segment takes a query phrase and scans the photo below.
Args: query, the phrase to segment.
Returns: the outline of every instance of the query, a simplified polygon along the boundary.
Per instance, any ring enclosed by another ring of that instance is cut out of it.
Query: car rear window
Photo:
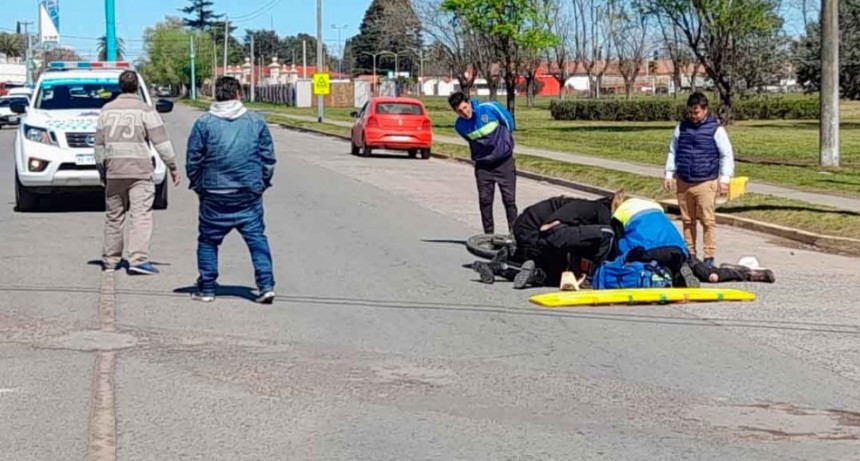
[[[376,114],[402,115],[423,115],[424,111],[420,105],[408,103],[378,103],[376,107]]]

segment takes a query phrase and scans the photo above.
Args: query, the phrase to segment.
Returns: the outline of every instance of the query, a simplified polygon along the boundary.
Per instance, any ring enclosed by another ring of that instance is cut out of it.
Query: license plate
[[[83,166],[94,165],[96,164],[94,156],[95,155],[78,154],[75,161],[76,165]]]
[[[392,135],[391,140],[396,141],[410,141],[412,138],[408,136],[393,136]]]

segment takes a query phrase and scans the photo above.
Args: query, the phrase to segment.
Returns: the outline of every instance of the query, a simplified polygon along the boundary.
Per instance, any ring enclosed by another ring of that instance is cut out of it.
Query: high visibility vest
[[[617,220],[626,228],[635,215],[645,211],[650,211],[657,210],[662,212],[663,208],[656,202],[649,200],[636,198],[632,198],[624,201],[613,214],[613,218]]]

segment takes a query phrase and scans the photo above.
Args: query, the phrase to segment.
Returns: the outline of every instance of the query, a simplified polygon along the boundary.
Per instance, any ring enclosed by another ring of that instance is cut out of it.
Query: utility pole
[[[344,52],[343,48],[341,44],[341,30],[345,30],[350,26],[344,25],[338,26],[333,24],[331,29],[336,29],[338,32],[338,48],[340,56],[338,60],[338,73],[342,73],[343,52]]]
[[[303,39],[303,79],[307,79],[307,41]]]
[[[254,33],[251,34],[250,47],[251,64],[250,77],[251,81],[250,86],[250,101],[253,102],[255,101],[255,73],[256,61],[254,51]]]
[[[227,57],[228,53],[229,33],[229,20],[227,16],[225,16],[225,26],[224,49],[223,58],[224,72],[224,76],[228,75],[227,74]]]
[[[20,34],[20,27],[23,26],[24,28],[24,34],[27,39],[27,45],[25,54],[26,72],[27,85],[32,86],[34,80],[33,76],[32,49],[32,37],[29,31],[29,25],[35,24],[32,22],[18,22],[18,29]]]
[[[196,57],[195,52],[195,47],[194,38],[193,34],[190,38],[190,49],[191,71],[191,99],[195,101],[197,100],[196,73],[196,66],[195,59]]]
[[[214,100],[215,94],[215,90],[216,86],[215,83],[217,79],[217,44],[213,38],[213,51],[212,58],[213,72],[211,82],[211,95]]]
[[[317,0],[317,72],[323,72],[324,63],[322,30],[322,0]],[[318,122],[322,123],[324,116],[324,96],[318,94]]]
[[[115,11],[115,0],[105,0],[106,28],[106,60],[110,62],[117,60],[117,45],[116,34]]]
[[[838,0],[822,0],[821,15],[821,81],[820,104],[821,109],[820,132],[820,165],[824,167],[839,167],[839,41]]]

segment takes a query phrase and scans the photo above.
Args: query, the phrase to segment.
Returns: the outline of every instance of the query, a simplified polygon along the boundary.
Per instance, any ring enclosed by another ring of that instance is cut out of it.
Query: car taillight
[[[378,127],[378,123],[376,118],[374,117],[369,117],[366,125],[368,127],[374,127],[374,128]]]
[[[426,131],[430,131],[431,129],[431,123],[429,120],[425,120],[422,125],[421,129]]]

